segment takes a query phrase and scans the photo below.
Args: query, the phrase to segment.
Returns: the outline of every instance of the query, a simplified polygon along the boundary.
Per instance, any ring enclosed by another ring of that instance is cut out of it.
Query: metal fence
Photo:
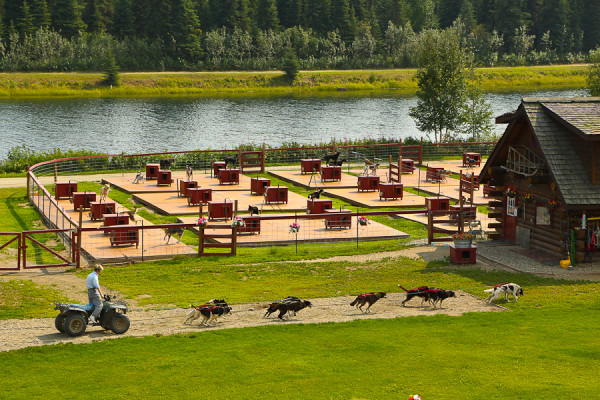
[[[165,229],[182,227],[186,230],[198,231],[197,223],[188,221],[184,224],[166,225],[152,225],[140,218],[131,224],[130,230],[136,232],[137,240],[131,243],[115,241],[104,227],[94,229],[81,227],[78,220],[65,211],[46,187],[58,181],[81,181],[84,175],[86,180],[99,180],[108,173],[122,174],[143,171],[147,163],[158,163],[164,159],[170,159],[172,170],[184,170],[188,165],[198,173],[211,174],[213,162],[222,160],[226,157],[240,157],[241,151],[254,150],[241,148],[235,149],[209,150],[122,155],[92,156],[53,160],[37,164],[29,169],[27,186],[29,199],[39,212],[46,226],[52,228],[68,249],[73,264],[79,266],[80,254],[91,260],[140,260],[198,254],[199,243],[191,243],[187,233],[185,243],[174,243],[176,239],[165,234]],[[262,215],[253,222],[260,224],[260,229],[240,228],[238,246],[263,246],[331,242],[357,242],[397,238],[402,237],[395,230],[375,220],[383,215],[396,216],[406,211],[372,212],[357,209],[349,211],[349,216],[299,214],[289,215]],[[324,155],[339,152],[338,162],[343,160],[348,171],[355,167],[364,165],[366,160],[386,167],[390,161],[395,162],[401,157],[413,159],[416,165],[423,165],[429,162],[461,157],[464,152],[476,152],[485,157],[491,153],[495,143],[468,143],[422,144],[405,146],[400,143],[388,144],[312,146],[273,149],[261,148],[262,159],[268,168],[298,166],[301,159],[322,159]],[[297,233],[289,231],[292,223],[299,223],[300,229]],[[112,232],[124,231],[127,229],[115,227]],[[361,216],[369,220],[363,226]]]

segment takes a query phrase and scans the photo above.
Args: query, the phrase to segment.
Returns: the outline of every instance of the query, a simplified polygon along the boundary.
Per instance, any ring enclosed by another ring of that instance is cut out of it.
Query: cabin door
[[[506,207],[504,213],[503,229],[504,239],[511,242],[516,242],[516,231],[517,219],[516,202],[516,198],[507,196],[505,201]]]

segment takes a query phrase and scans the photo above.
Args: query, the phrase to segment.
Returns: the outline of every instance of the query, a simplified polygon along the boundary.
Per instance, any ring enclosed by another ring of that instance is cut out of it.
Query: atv
[[[54,310],[60,310],[55,320],[55,326],[60,332],[69,334],[71,336],[80,336],[85,330],[89,323],[89,319],[92,314],[94,307],[93,302],[85,305],[56,302]],[[128,307],[124,301],[114,300],[117,297],[105,294],[104,297],[102,310],[97,319],[98,323],[92,325],[98,325],[106,330],[110,330],[116,334],[123,334],[130,328],[130,320],[126,314]]]

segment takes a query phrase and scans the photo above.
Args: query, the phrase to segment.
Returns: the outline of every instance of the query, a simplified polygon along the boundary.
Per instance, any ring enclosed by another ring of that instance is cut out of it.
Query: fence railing
[[[95,174],[98,179],[108,172],[119,173],[143,171],[146,163],[157,163],[162,159],[172,159],[171,168],[183,170],[188,166],[199,172],[210,174],[213,162],[237,155],[239,160],[243,151],[249,151],[266,166],[297,166],[302,159],[322,159],[324,155],[339,152],[339,160],[344,159],[349,169],[364,164],[366,160],[386,166],[392,161],[410,158],[417,165],[448,158],[460,158],[464,152],[475,152],[485,156],[490,154],[496,143],[454,143],[430,144],[421,142],[417,145],[404,145],[397,143],[354,145],[334,144],[327,146],[305,146],[293,148],[276,148],[248,149],[241,146],[236,149],[204,150],[137,154],[120,154],[66,158],[41,162],[29,168],[27,175],[27,194],[31,202],[40,213],[46,226],[53,228],[75,258],[72,262],[79,266],[79,253],[73,246],[81,246],[84,256],[92,258],[111,258],[115,252],[121,252],[121,259],[135,258],[144,259],[165,257],[147,247],[152,240],[156,247],[161,246],[157,229],[163,230],[174,225],[130,226],[132,231],[138,232],[142,250],[136,251],[127,250],[133,243],[110,243],[102,231],[100,235],[91,233],[94,229],[82,228],[59,204],[45,186],[60,180],[81,180],[82,174],[88,179]],[[380,215],[423,213],[423,210],[380,212],[360,212],[351,212],[350,226],[330,226],[327,222],[331,215],[296,214],[292,216],[272,215],[260,216],[257,221],[265,221],[266,226],[259,232],[242,232],[242,239],[237,243],[242,246],[260,246],[286,243],[331,241],[336,242],[353,240],[360,241],[392,237],[386,230],[391,229],[382,224],[359,225],[359,218]],[[271,224],[276,220],[302,221],[306,227],[292,237],[286,226]],[[195,246],[172,246],[166,256],[197,253]],[[194,224],[183,224],[184,229],[198,229]],[[253,235],[259,238],[250,240],[243,237]],[[93,253],[85,249],[97,248]],[[351,235],[349,229],[357,229]],[[72,234],[77,231],[77,240]],[[125,228],[114,228],[118,231]]]

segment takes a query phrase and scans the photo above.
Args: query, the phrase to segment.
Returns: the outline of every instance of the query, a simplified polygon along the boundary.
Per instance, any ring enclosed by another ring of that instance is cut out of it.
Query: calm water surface
[[[208,99],[191,97],[173,98],[121,98],[0,100],[0,159],[5,158],[10,148],[23,145],[35,151],[50,150],[54,148],[69,149],[84,149],[115,154],[204,149],[229,149],[244,143],[267,144],[273,146],[291,142],[311,144],[335,139],[372,137],[399,138],[424,136],[416,127],[408,112],[416,103],[415,96],[389,95],[375,95],[356,97],[297,97]],[[492,107],[494,117],[516,109],[523,97],[562,96],[575,96],[586,95],[583,90],[488,94],[487,99]],[[506,125],[495,126],[496,133],[501,134]]]

